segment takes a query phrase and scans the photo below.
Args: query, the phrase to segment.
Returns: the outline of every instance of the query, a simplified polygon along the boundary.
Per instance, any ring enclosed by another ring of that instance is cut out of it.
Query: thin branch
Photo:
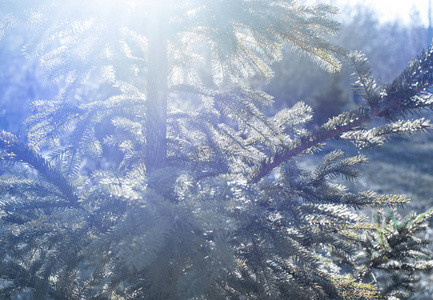
[[[304,151],[340,134],[348,131],[359,126],[380,113],[381,112],[371,113],[367,107],[363,106],[349,112],[343,113],[324,124],[317,130],[302,137],[296,141],[299,146],[275,154],[272,158],[264,160],[260,165],[259,170],[255,172],[255,175],[250,180],[253,184],[259,181],[282,163],[299,154]],[[332,129],[330,129],[330,123],[342,119],[347,119],[347,115],[351,115],[357,112],[361,112],[364,115],[344,122],[340,126],[336,126]]]

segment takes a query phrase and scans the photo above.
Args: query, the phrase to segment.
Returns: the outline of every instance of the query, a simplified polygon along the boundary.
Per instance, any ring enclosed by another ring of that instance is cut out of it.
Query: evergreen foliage
[[[28,54],[37,54],[49,68],[48,77],[65,83],[62,97],[54,101],[40,100],[33,102],[34,114],[26,120],[28,144],[6,131],[0,131],[1,158],[9,168],[0,178],[1,201],[0,298],[15,299],[25,295],[38,299],[368,299],[405,296],[411,291],[419,273],[433,269],[432,254],[419,234],[426,226],[433,211],[400,220],[394,209],[406,205],[410,199],[401,195],[379,195],[372,191],[352,193],[344,186],[332,181],[336,178],[356,179],[367,160],[362,154],[347,158],[341,150],[331,151],[312,171],[302,167],[300,158],[320,150],[322,144],[332,138],[345,138],[362,147],[380,145],[393,133],[412,133],[429,129],[431,125],[424,119],[400,121],[411,112],[432,107],[432,96],[427,90],[433,83],[433,50],[426,51],[389,85],[381,86],[375,82],[365,57],[355,52],[349,53],[327,41],[326,35],[337,33],[338,25],[332,18],[337,10],[327,5],[304,6],[294,1],[229,0],[211,1],[164,1],[157,5],[144,3],[118,12],[116,19],[108,9],[97,15],[97,9],[86,2],[63,7],[60,1],[40,1],[45,5],[28,4],[36,29],[33,41],[25,48]],[[261,77],[266,81],[273,75],[271,64],[281,58],[281,48],[286,45],[309,55],[328,71],[339,70],[342,58],[351,60],[358,76],[359,89],[366,101],[365,105],[332,118],[317,129],[309,130],[305,127],[312,117],[312,109],[301,102],[270,117],[263,114],[263,108],[272,104],[272,97],[245,84],[244,78]],[[371,223],[358,209],[379,206],[377,222]],[[386,125],[363,130],[358,128],[379,117]],[[15,10],[13,1],[6,1],[11,18],[26,19]],[[82,10],[76,20],[62,19],[78,7]],[[51,23],[50,14],[61,9],[57,15],[61,22]],[[193,109],[186,109],[180,104],[191,99]],[[134,14],[140,15],[141,24],[132,22]]]

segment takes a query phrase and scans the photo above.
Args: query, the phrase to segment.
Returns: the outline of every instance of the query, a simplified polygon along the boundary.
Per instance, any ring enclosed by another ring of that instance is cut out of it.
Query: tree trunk
[[[155,8],[150,11],[149,15],[148,38],[148,67],[147,90],[146,112],[147,116],[146,127],[146,137],[145,162],[148,173],[165,166],[167,152],[166,143],[167,98],[167,78],[168,74],[167,51],[167,27],[168,21],[167,12],[165,9],[165,1],[161,1]]]

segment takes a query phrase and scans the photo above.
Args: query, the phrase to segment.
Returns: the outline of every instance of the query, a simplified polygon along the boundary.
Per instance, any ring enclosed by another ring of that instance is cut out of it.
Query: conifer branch
[[[26,286],[24,287],[36,289],[47,284],[45,280],[37,276],[33,276],[27,272],[27,270],[21,265],[12,261],[4,261],[0,263],[0,267],[2,271],[2,278],[19,278],[19,281],[11,286],[0,289],[0,296],[4,299],[9,299],[9,297],[15,293],[14,289],[18,286],[19,287]],[[52,286],[48,284],[47,289],[47,293],[51,299],[64,299],[69,298],[59,289],[57,289]]]
[[[259,181],[282,163],[299,154],[325,141],[357,128],[359,126],[376,117],[381,117],[389,120],[416,109],[429,108],[433,106],[433,101],[432,96],[424,93],[433,83],[433,48],[431,48],[416,59],[387,87],[385,92],[379,95],[378,89],[371,76],[370,69],[360,54],[356,55],[357,59],[353,59],[360,78],[359,84],[365,89],[365,96],[369,104],[361,106],[351,111],[343,113],[331,119],[316,130],[311,133],[308,133],[294,142],[291,148],[287,147],[270,158],[263,160],[253,175],[250,180],[253,184]],[[430,128],[429,124],[422,124],[421,129],[425,129]]]
[[[259,168],[251,178],[251,183],[256,183],[259,181],[282,163],[299,154],[327,140],[337,136],[361,125],[372,118],[370,109],[364,106],[349,112],[343,113],[329,121],[313,132],[309,133],[294,141],[294,147],[290,149],[284,149],[283,151],[276,153],[273,157],[262,162]]]
[[[53,168],[49,162],[26,145],[23,142],[19,141],[17,137],[3,130],[0,133],[0,148],[3,148],[7,155],[6,160],[25,163],[33,168],[48,181],[48,182],[57,187],[62,194],[69,203],[68,206],[77,207],[79,206],[77,195],[74,192],[72,187],[64,176],[61,175],[58,171]]]

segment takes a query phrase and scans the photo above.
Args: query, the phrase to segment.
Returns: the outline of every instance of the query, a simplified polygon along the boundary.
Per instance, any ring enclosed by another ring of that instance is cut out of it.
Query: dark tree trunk
[[[167,26],[168,20],[163,5],[158,5],[159,9],[157,7],[149,13],[148,50],[148,72],[146,109],[147,107],[146,139],[145,160],[148,173],[165,166],[167,152],[166,145],[166,130],[167,108],[167,78],[168,74],[167,51]]]

